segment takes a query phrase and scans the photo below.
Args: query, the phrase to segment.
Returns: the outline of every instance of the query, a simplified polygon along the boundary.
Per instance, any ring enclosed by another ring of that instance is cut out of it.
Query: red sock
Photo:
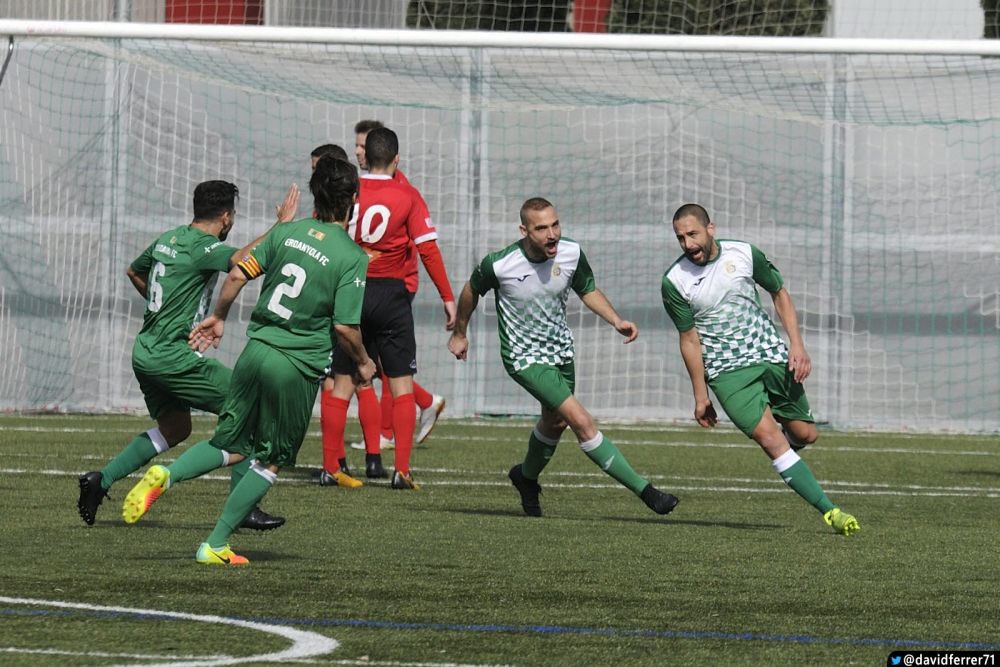
[[[410,469],[410,457],[415,426],[415,411],[413,394],[405,394],[394,397],[393,418],[393,425],[396,438],[395,443],[395,469],[405,475],[409,475]]]
[[[433,395],[425,390],[424,388],[414,381],[413,386],[413,394],[415,399],[416,405],[423,410],[429,408],[433,401]]]
[[[369,386],[358,391],[358,415],[362,430],[367,454],[379,454],[380,450],[381,412],[380,404],[373,387]]]
[[[393,405],[393,399],[387,377],[383,374],[381,377],[381,383],[382,387],[381,394],[381,435],[390,440],[394,438],[392,423]]]
[[[332,475],[340,470],[339,459],[346,458],[344,439],[349,401],[334,397],[330,391],[323,391],[321,395],[321,421],[323,460],[323,468]]]

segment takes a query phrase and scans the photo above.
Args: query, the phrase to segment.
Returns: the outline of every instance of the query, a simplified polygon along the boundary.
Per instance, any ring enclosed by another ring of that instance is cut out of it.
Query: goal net
[[[556,203],[566,235],[582,243],[601,287],[623,316],[638,323],[641,337],[629,346],[571,297],[570,318],[577,339],[577,395],[600,418],[690,420],[693,401],[674,330],[660,303],[660,276],[680,253],[668,222],[679,204],[698,201],[713,215],[720,237],[748,240],[763,249],[784,275],[798,311],[814,370],[806,385],[816,418],[839,428],[978,431],[1000,430],[1000,145],[1000,59],[975,55],[852,53],[840,41],[790,40],[749,41],[742,39],[380,32],[213,28],[226,38],[207,39],[192,26],[160,38],[72,36],[25,35],[0,21],[0,34],[16,33],[0,94],[0,410],[125,410],[143,407],[130,365],[131,342],[142,321],[143,303],[125,277],[125,268],[159,232],[190,220],[192,188],[201,180],[233,180],[242,192],[232,242],[239,246],[266,228],[289,182],[308,183],[310,149],[329,142],[352,148],[354,122],[377,118],[400,134],[402,168],[428,201],[456,293],[482,255],[518,239],[517,211],[524,198],[541,195]],[[458,363],[448,355],[440,301],[424,273],[414,308],[418,331],[418,381],[449,399],[449,415],[534,413],[536,405],[505,373],[500,364],[493,297],[484,298],[472,322],[470,362]],[[242,296],[218,358],[231,365],[244,344],[243,330],[258,293],[252,284]]]

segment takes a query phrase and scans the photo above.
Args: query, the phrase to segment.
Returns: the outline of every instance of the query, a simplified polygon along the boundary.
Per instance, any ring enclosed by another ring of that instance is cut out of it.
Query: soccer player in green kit
[[[227,541],[234,530],[273,485],[281,468],[293,465],[310,423],[313,405],[332,351],[331,335],[337,335],[338,346],[356,362],[361,380],[368,381],[375,374],[375,365],[364,350],[359,327],[369,257],[349,238],[345,228],[357,197],[358,180],[356,167],[331,157],[320,158],[310,180],[316,216],[279,226],[229,273],[213,313],[192,330],[189,343],[200,351],[219,344],[230,307],[249,280],[265,276],[247,333],[249,339],[234,368],[231,389],[212,439],[194,444],[169,467],[154,465],[129,493],[122,509],[127,523],[135,523],[165,491],[175,484],[250,458],[250,470],[230,493],[216,526],[195,554],[198,563],[242,565],[250,561],[232,551]]]
[[[630,344],[638,335],[636,324],[622,319],[602,292],[596,287],[593,273],[579,243],[561,236],[560,222],[553,204],[542,198],[530,198],[520,209],[520,240],[483,258],[459,296],[457,321],[447,347],[458,360],[466,360],[469,343],[466,330],[479,298],[492,289],[496,294],[498,327],[502,360],[508,375],[539,401],[542,413],[530,436],[524,461],[510,469],[508,476],[520,495],[523,512],[529,516],[541,516],[539,475],[552,457],[567,425],[573,431],[583,452],[606,473],[637,495],[654,513],[667,514],[679,503],[676,497],[660,490],[636,473],[614,443],[599,431],[591,415],[573,394],[575,379],[573,338],[566,319],[566,305],[570,290],[576,293],[589,309],[611,325]]]
[[[713,427],[718,419],[707,390],[710,386],[728,416],[742,432],[758,443],[771,460],[774,470],[801,497],[821,513],[826,524],[847,537],[861,529],[857,520],[830,501],[797,451],[816,441],[818,434],[802,383],[811,372],[811,361],[804,346],[794,305],[779,272],[759,249],[746,242],[715,239],[715,227],[705,209],[697,204],[684,204],[673,214],[673,231],[684,253],[664,274],[661,289],[664,306],[679,332],[680,350],[693,385],[696,421],[703,427]],[[760,302],[757,285],[770,292],[776,312],[790,341],[787,346]]]
[[[185,440],[192,431],[191,408],[219,414],[230,387],[231,370],[217,360],[204,357],[188,348],[187,339],[192,327],[205,317],[218,274],[231,270],[237,261],[264,238],[266,233],[240,249],[224,244],[235,221],[238,187],[226,181],[214,180],[200,183],[193,192],[193,222],[164,232],[128,267],[127,274],[134,287],[147,301],[143,325],[135,340],[132,355],[133,368],[150,415],[158,423],[155,427],[137,436],[100,471],[88,472],[79,478],[78,512],[87,525],[93,525],[98,508],[114,483],[141,468],[153,458]],[[264,530],[280,527],[285,520],[254,508],[242,527]],[[278,223],[291,221],[298,206],[299,189],[293,184],[277,211]],[[248,468],[248,464],[234,467],[231,478],[234,488]]]

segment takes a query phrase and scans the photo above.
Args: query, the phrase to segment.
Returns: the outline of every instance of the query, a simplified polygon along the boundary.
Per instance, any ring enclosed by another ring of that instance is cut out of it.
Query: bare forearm
[[[454,333],[460,336],[466,336],[469,322],[472,314],[477,306],[479,297],[472,289],[470,283],[467,282],[464,286],[459,297]]]
[[[237,268],[233,268],[229,273],[221,289],[214,312],[215,316],[222,320],[226,319],[232,305],[241,291],[248,281],[245,275]]]
[[[700,338],[696,335],[689,335],[685,332],[681,334],[680,343],[680,350],[691,381],[693,393],[696,400],[708,400],[708,389],[705,377],[704,362],[700,342]]]
[[[148,295],[148,287],[146,277],[135,273],[130,270],[127,275],[130,281],[139,294],[145,299]]]
[[[613,326],[614,326],[623,319],[621,318],[605,295],[598,288],[580,297],[581,301],[594,313]]]
[[[786,289],[784,287],[776,293],[772,294],[773,301],[776,313],[789,339],[789,343],[793,346],[804,346],[799,326],[796,310],[790,295]]]
[[[352,325],[336,324],[334,328],[337,335],[338,344],[359,367],[367,363],[369,359],[367,352],[364,346],[360,330],[357,325]]]

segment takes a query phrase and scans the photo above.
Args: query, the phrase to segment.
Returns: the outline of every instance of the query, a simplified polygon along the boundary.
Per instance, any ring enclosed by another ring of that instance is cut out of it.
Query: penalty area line
[[[6,604],[110,612],[140,616],[144,618],[156,617],[233,626],[280,636],[292,642],[291,646],[281,651],[247,656],[219,656],[175,659],[169,662],[149,663],[143,667],[210,667],[251,663],[282,662],[300,661],[325,655],[337,649],[340,643],[333,639],[314,632],[300,630],[288,626],[210,615],[204,615],[136,608],[98,605],[51,600],[8,597],[0,596],[0,604]]]

